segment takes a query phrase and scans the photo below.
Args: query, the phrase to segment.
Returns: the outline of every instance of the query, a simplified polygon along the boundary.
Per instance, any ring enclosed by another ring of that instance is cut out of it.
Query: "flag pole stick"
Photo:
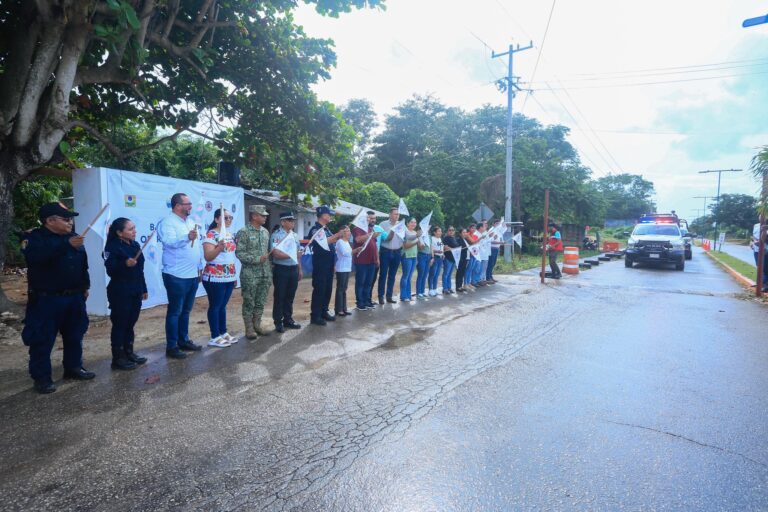
[[[138,259],[138,258],[143,252],[153,237],[156,231],[152,231],[150,235],[137,253],[134,259]]]
[[[93,219],[80,236],[83,237],[89,232],[95,223],[100,217],[104,212],[109,205],[109,203],[106,203],[100,210]]]
[[[546,250],[548,239],[548,232],[547,228],[548,222],[549,198],[549,189],[545,189],[544,206],[544,218],[543,216],[544,224],[543,222],[544,235],[542,238],[542,248],[541,271],[540,276],[542,285],[545,281],[545,270]]]

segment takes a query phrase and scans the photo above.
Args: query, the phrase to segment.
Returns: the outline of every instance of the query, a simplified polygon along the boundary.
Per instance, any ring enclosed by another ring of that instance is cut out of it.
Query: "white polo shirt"
[[[195,240],[193,246],[188,237],[189,231],[195,228],[195,223],[189,218],[185,220],[174,213],[159,221],[157,230],[158,240],[163,245],[162,264],[162,272],[180,278],[197,278],[205,265],[203,255],[201,240]]]

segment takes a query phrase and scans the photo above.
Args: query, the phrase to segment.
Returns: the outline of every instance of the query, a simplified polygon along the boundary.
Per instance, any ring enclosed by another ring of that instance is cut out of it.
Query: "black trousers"
[[[335,307],[334,309],[336,314],[347,311],[347,291],[349,279],[351,272],[336,272],[336,278],[337,280],[335,298]]]
[[[458,265],[455,280],[457,290],[462,287],[463,287],[464,283],[464,279],[467,267],[467,258],[461,258]]]
[[[110,309],[110,319],[112,324],[111,333],[111,344],[113,349],[132,351],[134,342],[134,327],[139,318],[142,300],[142,295],[134,293],[122,293],[108,288],[107,293]]]
[[[557,276],[561,275],[560,269],[557,263],[558,252],[554,251],[549,251],[549,264],[551,271],[553,275]]]
[[[311,301],[311,317],[314,319],[320,318],[329,312],[329,305],[332,297],[333,281],[333,267],[334,263],[332,258],[317,261],[313,260],[313,264],[312,281],[313,289]]]
[[[298,285],[298,265],[278,265],[274,265],[272,274],[274,290],[273,295],[273,310],[272,314],[275,325],[287,323],[293,321],[293,305]]]

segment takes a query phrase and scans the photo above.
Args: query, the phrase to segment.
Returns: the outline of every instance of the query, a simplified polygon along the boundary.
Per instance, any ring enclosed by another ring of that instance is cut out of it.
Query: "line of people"
[[[242,296],[242,315],[248,340],[268,333],[261,323],[270,286],[274,288],[272,315],[276,333],[302,328],[293,318],[293,303],[302,274],[300,241],[294,230],[295,218],[292,213],[281,214],[280,227],[271,236],[265,226],[269,214],[263,205],[249,206],[247,226],[232,234],[232,214],[225,209],[215,210],[213,222],[201,239],[196,223],[190,219],[193,204],[184,192],[171,197],[171,213],[157,224],[157,238],[162,247],[162,278],[168,300],[165,324],[167,358],[182,359],[203,348],[189,338],[189,319],[201,281],[208,297],[209,347],[224,348],[240,341],[227,328],[227,307],[239,276]],[[392,207],[387,220],[377,225],[374,211],[367,211],[368,228],[342,226],[333,234],[328,227],[335,212],[325,205],[316,209],[317,221],[308,234],[313,267],[310,323],[320,326],[350,314],[347,303],[347,290],[351,271],[355,271],[355,306],[360,312],[376,309],[372,294],[378,279],[378,306],[397,302],[393,297],[397,270],[402,266],[400,301],[412,301],[412,273],[417,272],[415,297],[424,298],[441,294],[452,294],[495,283],[493,271],[502,241],[496,232],[487,237],[485,223],[460,229],[432,226],[427,234],[418,229],[416,219],[409,219],[404,230],[400,230],[398,207]],[[89,325],[85,305],[90,286],[84,238],[73,231],[73,218],[78,214],[55,202],[40,207],[39,216],[42,226],[26,234],[21,246],[28,265],[29,297],[22,339],[29,348],[29,372],[39,393],[55,392],[50,357],[58,332],[64,340],[64,378],[90,380],[96,376],[82,366],[82,339]],[[147,290],[144,274],[144,257],[136,238],[136,225],[122,216],[111,223],[103,254],[106,271],[110,279],[107,289],[111,323],[112,369],[129,371],[147,362],[147,358],[134,352],[135,328]],[[330,313],[334,276],[336,281],[334,315]],[[236,258],[242,264],[240,275],[236,272]]]

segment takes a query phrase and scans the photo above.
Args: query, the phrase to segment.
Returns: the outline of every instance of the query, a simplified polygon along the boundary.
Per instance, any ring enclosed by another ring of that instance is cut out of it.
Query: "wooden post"
[[[540,275],[542,285],[545,281],[546,250],[548,243],[548,231],[547,227],[548,223],[549,195],[549,189],[545,189],[544,204],[544,216],[543,227],[542,250],[541,271]]]
[[[764,263],[766,235],[766,218],[762,212],[759,217],[759,227],[757,272],[756,279],[756,297],[762,297],[763,279],[763,275],[768,269],[765,269],[763,263]],[[762,183],[761,206],[765,207],[768,202],[768,175],[764,175]]]

